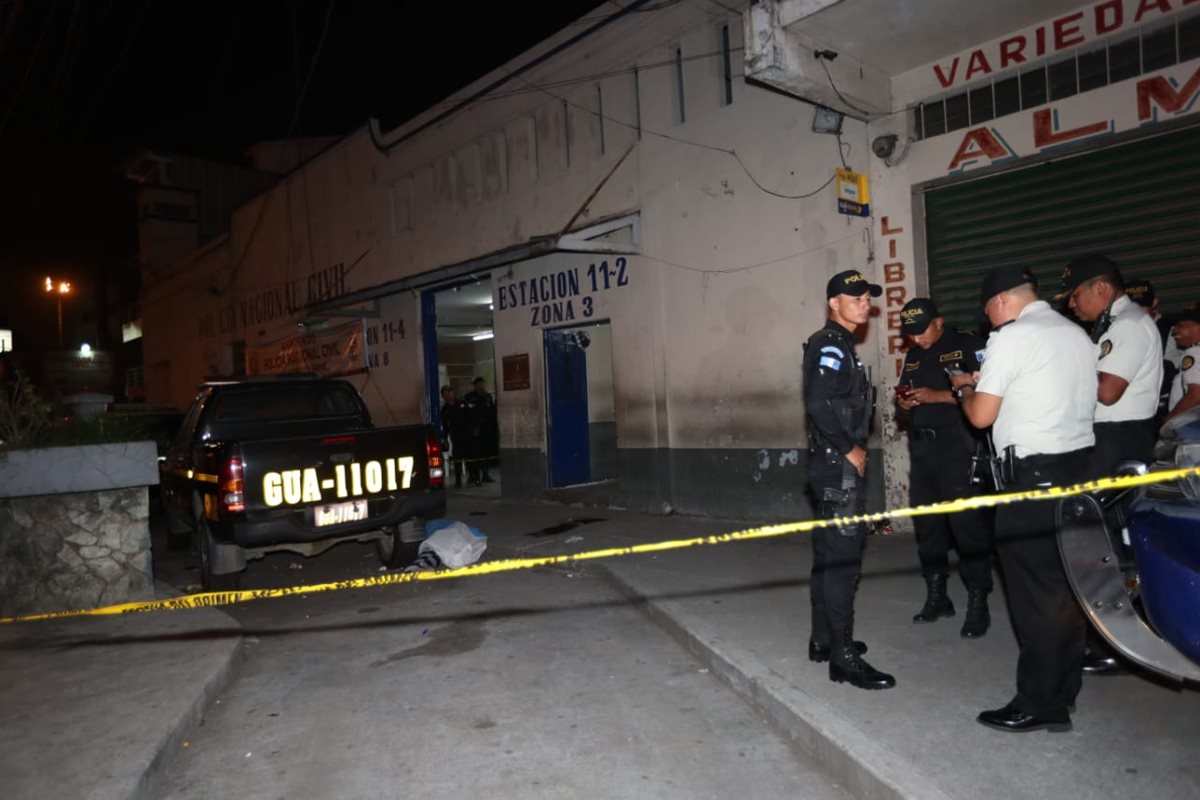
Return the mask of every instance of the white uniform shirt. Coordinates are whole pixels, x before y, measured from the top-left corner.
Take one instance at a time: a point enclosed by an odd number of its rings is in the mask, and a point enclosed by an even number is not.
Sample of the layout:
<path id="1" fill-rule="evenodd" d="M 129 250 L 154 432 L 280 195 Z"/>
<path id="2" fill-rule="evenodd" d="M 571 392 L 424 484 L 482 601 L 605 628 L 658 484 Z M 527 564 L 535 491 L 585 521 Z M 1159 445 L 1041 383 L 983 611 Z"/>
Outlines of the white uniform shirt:
<path id="1" fill-rule="evenodd" d="M 991 334 L 976 391 L 1003 398 L 993 428 L 993 437 L 998 453 L 1014 444 L 1017 457 L 1039 454 L 1067 453 L 1094 445 L 1093 423 L 1098 385 L 1096 347 L 1080 327 L 1052 309 L 1046 302 L 1038 300 L 1026 306 L 1017 319 Z"/>
<path id="2" fill-rule="evenodd" d="M 1183 351 L 1178 375 L 1173 379 L 1168 402 L 1168 410 L 1172 410 L 1187 392 L 1188 385 L 1200 384 L 1200 345 L 1195 345 Z"/>
<path id="3" fill-rule="evenodd" d="M 1097 345 L 1098 370 L 1126 380 L 1128 384 L 1120 399 L 1112 405 L 1097 404 L 1095 423 L 1146 420 L 1155 416 L 1162 386 L 1163 374 L 1163 354 L 1161 337 L 1153 318 L 1127 296 L 1122 295 L 1111 306 L 1112 323 Z"/>

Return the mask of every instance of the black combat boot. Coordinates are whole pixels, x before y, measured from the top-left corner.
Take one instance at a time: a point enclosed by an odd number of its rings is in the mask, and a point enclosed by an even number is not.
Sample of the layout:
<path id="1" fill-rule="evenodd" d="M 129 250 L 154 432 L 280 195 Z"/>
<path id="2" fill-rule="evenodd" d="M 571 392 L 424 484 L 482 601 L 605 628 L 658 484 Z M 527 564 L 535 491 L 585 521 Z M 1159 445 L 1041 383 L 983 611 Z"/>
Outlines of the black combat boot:
<path id="1" fill-rule="evenodd" d="M 829 660 L 831 651 L 830 645 L 822 645 L 811 639 L 809 642 L 808 657 L 812 662 L 822 663 Z M 853 641 L 853 647 L 859 655 L 865 654 L 868 649 L 867 645 L 863 642 L 859 641 Z"/>
<path id="2" fill-rule="evenodd" d="M 927 587 L 927 595 L 924 606 L 913 618 L 913 623 L 931 623 L 942 617 L 955 617 L 955 609 L 947 593 L 947 586 L 948 574 L 942 573 L 924 576 Z"/>
<path id="3" fill-rule="evenodd" d="M 830 680 L 839 683 L 846 682 L 858 688 L 870 690 L 880 690 L 895 687 L 895 678 L 890 675 L 877 670 L 864 660 L 854 645 L 852 624 L 848 624 L 841 628 L 833 631 L 829 669 Z"/>
<path id="4" fill-rule="evenodd" d="M 978 638 L 985 635 L 990 626 L 990 614 L 987 601 L 987 595 L 989 590 L 980 588 L 968 588 L 968 604 L 963 624 L 960 633 L 963 638 Z"/>

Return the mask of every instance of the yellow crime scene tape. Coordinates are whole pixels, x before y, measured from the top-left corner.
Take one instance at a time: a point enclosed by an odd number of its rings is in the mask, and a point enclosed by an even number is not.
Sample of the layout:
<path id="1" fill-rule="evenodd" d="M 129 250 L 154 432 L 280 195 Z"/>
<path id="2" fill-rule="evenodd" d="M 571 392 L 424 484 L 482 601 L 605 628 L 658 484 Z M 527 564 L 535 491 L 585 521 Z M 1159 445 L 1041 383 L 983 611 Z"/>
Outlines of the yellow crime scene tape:
<path id="1" fill-rule="evenodd" d="M 69 610 L 2 618 L 0 624 L 78 617 L 119 615 L 158 611 L 173 611 L 230 605 L 250 601 L 341 590 L 387 586 L 412 582 L 452 579 L 529 569 L 537 567 L 639 554 L 654 553 L 693 547 L 776 537 L 828 527 L 837 527 L 901 518 L 951 513 L 1035 500 L 1049 500 L 1092 492 L 1120 490 L 1158 483 L 1171 482 L 1200 475 L 1200 466 L 1152 472 L 1142 475 L 1104 478 L 1075 485 L 963 498 L 927 505 L 857 515 L 765 526 L 728 533 L 597 550 L 565 555 L 497 560 L 454 569 L 385 574 L 355 579 L 282 588 L 199 593 L 168 599 L 132 602 L 81 610 Z"/>

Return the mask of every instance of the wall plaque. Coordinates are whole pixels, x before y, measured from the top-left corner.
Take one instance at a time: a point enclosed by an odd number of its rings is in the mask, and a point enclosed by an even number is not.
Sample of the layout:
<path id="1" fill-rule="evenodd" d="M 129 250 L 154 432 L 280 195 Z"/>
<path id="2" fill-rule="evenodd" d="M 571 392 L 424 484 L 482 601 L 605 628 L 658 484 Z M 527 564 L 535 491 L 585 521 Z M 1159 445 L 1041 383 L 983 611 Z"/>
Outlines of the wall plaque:
<path id="1" fill-rule="evenodd" d="M 531 388 L 529 354 L 506 355 L 502 359 L 503 387 L 504 391 L 527 390 Z"/>

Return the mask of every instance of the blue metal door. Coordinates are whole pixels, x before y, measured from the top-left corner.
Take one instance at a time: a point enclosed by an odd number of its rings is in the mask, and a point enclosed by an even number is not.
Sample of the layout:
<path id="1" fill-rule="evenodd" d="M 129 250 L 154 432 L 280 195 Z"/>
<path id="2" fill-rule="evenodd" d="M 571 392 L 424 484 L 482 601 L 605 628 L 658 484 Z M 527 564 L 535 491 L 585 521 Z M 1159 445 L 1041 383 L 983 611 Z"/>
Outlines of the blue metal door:
<path id="1" fill-rule="evenodd" d="M 547 426 L 549 474 L 551 488 L 586 483 L 590 478 L 589 428 L 587 394 L 587 376 L 585 352 L 572 332 L 545 330 L 544 335 L 544 350 L 547 396 Z"/>

